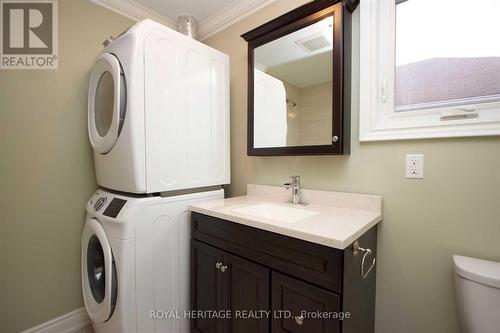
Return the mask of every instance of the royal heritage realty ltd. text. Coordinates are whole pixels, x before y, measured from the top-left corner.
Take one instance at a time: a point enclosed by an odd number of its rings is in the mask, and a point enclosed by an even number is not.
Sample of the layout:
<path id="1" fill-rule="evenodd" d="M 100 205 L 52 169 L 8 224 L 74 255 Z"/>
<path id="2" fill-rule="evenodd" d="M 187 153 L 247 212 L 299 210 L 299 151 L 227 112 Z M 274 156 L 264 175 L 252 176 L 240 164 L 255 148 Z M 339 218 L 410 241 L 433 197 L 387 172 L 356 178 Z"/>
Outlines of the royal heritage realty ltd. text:
<path id="1" fill-rule="evenodd" d="M 335 319 L 342 320 L 351 318 L 350 312 L 309 311 L 303 310 L 304 311 L 294 312 L 287 310 L 276 310 L 272 311 L 268 310 L 194 310 L 187 311 L 167 310 L 150 310 L 149 315 L 150 319 L 257 319 L 272 318 L 283 319 L 294 318 L 298 316 L 304 319 Z"/>

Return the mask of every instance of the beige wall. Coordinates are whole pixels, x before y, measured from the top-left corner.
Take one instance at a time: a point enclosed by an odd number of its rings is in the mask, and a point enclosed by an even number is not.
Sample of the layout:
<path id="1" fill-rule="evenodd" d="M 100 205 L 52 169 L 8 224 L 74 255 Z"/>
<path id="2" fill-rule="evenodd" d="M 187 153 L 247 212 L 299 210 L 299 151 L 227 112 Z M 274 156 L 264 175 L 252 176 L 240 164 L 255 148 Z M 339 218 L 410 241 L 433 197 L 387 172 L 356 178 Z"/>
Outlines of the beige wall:
<path id="1" fill-rule="evenodd" d="M 96 188 L 91 151 L 88 143 L 86 122 L 87 90 L 89 70 L 95 57 L 102 48 L 101 42 L 110 35 L 116 35 L 132 24 L 130 20 L 115 14 L 86 0 L 59 0 L 59 70 L 0 70 L 0 304 L 0 332 L 7 333 L 28 328 L 83 306 L 80 282 L 80 242 L 84 219 L 84 204 Z"/>
<path id="2" fill-rule="evenodd" d="M 302 176 L 303 187 L 307 188 L 381 194 L 384 198 L 384 220 L 379 229 L 378 250 L 376 327 L 378 333 L 454 333 L 458 331 L 453 295 L 451 254 L 458 253 L 500 261 L 499 239 L 500 235 L 500 137 L 472 138 L 365 143 L 358 143 L 358 99 L 359 9 L 354 15 L 354 66 L 352 122 L 352 151 L 350 156 L 296 157 L 246 157 L 246 45 L 239 35 L 305 2 L 297 0 L 277 0 L 276 2 L 209 39 L 208 44 L 230 55 L 231 59 L 231 122 L 232 184 L 228 193 L 233 196 L 244 194 L 246 183 L 256 183 L 278 185 L 284 183 L 289 175 L 298 174 Z M 404 159 L 406 153 L 425 153 L 425 180 L 408 180 L 404 178 Z"/>

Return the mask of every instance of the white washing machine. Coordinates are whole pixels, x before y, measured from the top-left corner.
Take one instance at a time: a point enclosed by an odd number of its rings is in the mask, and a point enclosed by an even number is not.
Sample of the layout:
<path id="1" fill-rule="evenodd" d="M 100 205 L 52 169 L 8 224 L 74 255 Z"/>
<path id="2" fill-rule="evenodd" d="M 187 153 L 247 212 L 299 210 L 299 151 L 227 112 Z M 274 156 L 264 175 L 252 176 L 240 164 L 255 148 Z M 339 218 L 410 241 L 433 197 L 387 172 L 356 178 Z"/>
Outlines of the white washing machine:
<path id="1" fill-rule="evenodd" d="M 85 307 L 92 321 L 95 333 L 106 333 L 110 332 L 131 333 L 135 332 L 146 333 L 160 332 L 177 333 L 189 333 L 189 321 L 183 318 L 183 312 L 189 310 L 189 269 L 190 217 L 188 205 L 194 202 L 223 198 L 224 191 L 220 190 L 169 197 L 155 196 L 151 197 L 129 196 L 98 190 L 86 204 L 87 216 L 82 238 L 82 285 Z M 151 318 L 151 311 L 177 311 L 181 319 L 159 319 Z"/>
<path id="2" fill-rule="evenodd" d="M 105 188 L 130 193 L 152 193 L 225 184 L 230 183 L 229 148 L 229 59 L 227 55 L 151 20 L 145 20 L 136 24 L 114 40 L 106 40 L 106 45 L 95 61 L 90 77 L 88 101 L 88 128 L 90 141 L 93 148 L 97 183 Z"/>

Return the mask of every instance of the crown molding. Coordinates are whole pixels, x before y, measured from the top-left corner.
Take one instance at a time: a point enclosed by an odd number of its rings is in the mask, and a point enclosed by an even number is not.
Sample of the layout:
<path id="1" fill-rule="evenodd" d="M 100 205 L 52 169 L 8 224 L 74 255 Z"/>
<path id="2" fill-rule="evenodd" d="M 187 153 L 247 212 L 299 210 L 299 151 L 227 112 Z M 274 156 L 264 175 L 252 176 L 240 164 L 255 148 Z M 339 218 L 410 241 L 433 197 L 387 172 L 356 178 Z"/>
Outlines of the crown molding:
<path id="1" fill-rule="evenodd" d="M 133 20 L 137 21 L 145 19 L 151 19 L 155 21 L 173 29 L 176 29 L 176 22 L 171 20 L 144 6 L 132 0 L 89 0 L 92 2 Z"/>
<path id="2" fill-rule="evenodd" d="M 197 32 L 200 40 L 203 40 L 221 31 L 270 4 L 276 0 L 237 0 L 239 1 L 234 1 L 219 11 L 200 22 Z"/>
<path id="3" fill-rule="evenodd" d="M 254 13 L 264 7 L 274 2 L 276 0 L 235 0 L 227 6 L 205 19 L 199 22 L 197 32 L 200 40 L 203 40 L 225 29 L 231 25 Z M 165 25 L 176 30 L 176 22 L 140 4 L 133 0 L 90 0 L 90 1 L 136 21 L 148 18 Z"/>

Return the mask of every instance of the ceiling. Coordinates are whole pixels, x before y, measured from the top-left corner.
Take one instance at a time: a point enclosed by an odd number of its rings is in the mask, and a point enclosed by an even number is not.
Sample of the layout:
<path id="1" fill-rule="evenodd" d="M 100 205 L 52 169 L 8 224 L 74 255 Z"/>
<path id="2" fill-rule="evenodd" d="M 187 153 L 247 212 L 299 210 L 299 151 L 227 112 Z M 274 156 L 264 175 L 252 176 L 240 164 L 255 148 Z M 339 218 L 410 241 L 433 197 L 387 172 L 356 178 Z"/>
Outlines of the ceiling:
<path id="1" fill-rule="evenodd" d="M 176 29 L 176 21 L 178 16 L 185 15 L 193 16 L 198 21 L 198 39 L 203 40 L 235 23 L 253 13 L 275 1 L 276 0 L 89 0 L 91 1 L 135 20 L 140 20 L 148 18 L 163 24 L 171 28 Z"/>
<path id="2" fill-rule="evenodd" d="M 332 50 L 317 54 L 316 55 L 292 61 L 268 68 L 267 73 L 283 81 L 285 81 L 299 88 L 303 88 L 318 84 L 332 81 L 333 68 L 332 65 Z"/>
<path id="3" fill-rule="evenodd" d="M 254 49 L 255 55 L 255 61 L 262 69 L 270 68 L 297 60 L 309 57 L 332 50 L 333 36 L 333 16 L 327 18 L 289 34 Z M 315 51 L 309 52 L 299 45 L 299 41 L 310 39 L 318 36 L 322 36 L 328 41 L 328 45 Z"/>
<path id="4" fill-rule="evenodd" d="M 202 0 L 167 0 L 169 1 L 161 0 L 135 0 L 135 1 L 169 19 L 175 21 L 180 15 L 189 15 L 194 17 L 199 22 L 214 14 L 231 4 L 235 0 L 208 0 L 210 1 Z"/>
<path id="5" fill-rule="evenodd" d="M 330 16 L 320 21 L 256 48 L 255 49 L 255 67 L 279 79 L 287 82 L 301 88 L 330 81 L 332 80 L 333 28 L 333 17 Z M 304 49 L 300 42 L 314 39 L 317 37 L 324 37 L 326 44 L 312 51 Z"/>

